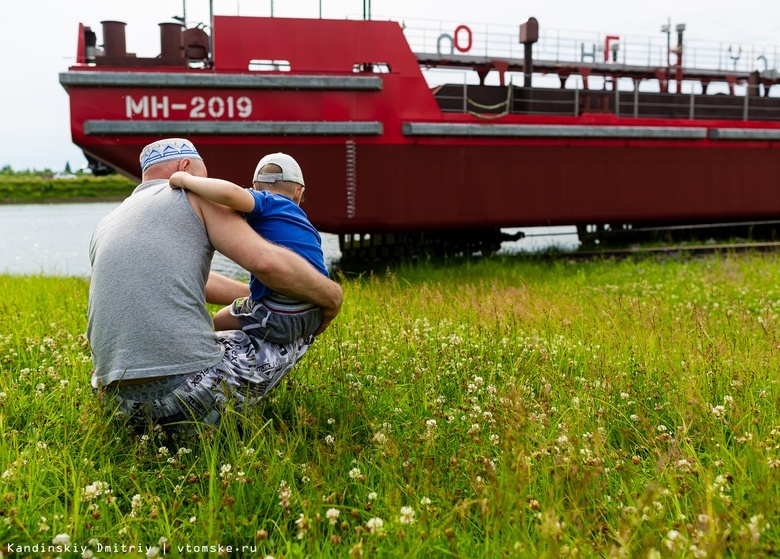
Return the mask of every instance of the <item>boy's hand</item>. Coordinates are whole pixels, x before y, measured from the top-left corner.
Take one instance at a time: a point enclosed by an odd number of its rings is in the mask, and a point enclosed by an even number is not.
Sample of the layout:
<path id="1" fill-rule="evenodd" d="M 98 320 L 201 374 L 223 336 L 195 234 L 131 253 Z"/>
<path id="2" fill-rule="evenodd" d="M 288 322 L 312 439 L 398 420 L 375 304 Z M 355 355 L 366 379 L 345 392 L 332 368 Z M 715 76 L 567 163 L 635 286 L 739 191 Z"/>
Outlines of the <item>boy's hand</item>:
<path id="1" fill-rule="evenodd" d="M 182 171 L 178 171 L 173 174 L 169 180 L 169 184 L 171 188 L 178 189 L 176 188 L 186 189 L 185 182 L 186 178 L 190 176 L 188 172 Z"/>

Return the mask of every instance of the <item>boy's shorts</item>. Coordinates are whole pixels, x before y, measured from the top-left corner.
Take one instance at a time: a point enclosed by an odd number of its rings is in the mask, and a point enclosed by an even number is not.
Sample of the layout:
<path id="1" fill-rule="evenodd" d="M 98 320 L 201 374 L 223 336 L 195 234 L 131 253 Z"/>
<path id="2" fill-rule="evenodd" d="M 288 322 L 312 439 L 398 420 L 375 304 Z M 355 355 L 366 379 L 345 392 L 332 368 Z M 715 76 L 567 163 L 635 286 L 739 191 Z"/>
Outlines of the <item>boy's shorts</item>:
<path id="1" fill-rule="evenodd" d="M 248 297 L 236 299 L 230 307 L 230 314 L 236 318 L 244 332 L 259 340 L 280 344 L 289 343 L 295 340 L 312 336 L 322 323 L 322 312 L 320 307 L 307 303 L 294 300 L 274 293 L 259 300 L 253 300 Z"/>
<path id="2" fill-rule="evenodd" d="M 218 342 L 225 348 L 222 361 L 207 369 L 191 373 L 166 377 L 146 383 L 107 389 L 103 394 L 106 404 L 116 406 L 116 413 L 128 421 L 130 427 L 141 433 L 149 424 L 160 424 L 165 430 L 174 432 L 191 431 L 196 423 L 207 424 L 217 424 L 220 420 L 225 399 L 232 398 L 239 410 L 250 407 L 258 402 L 275 387 L 309 348 L 310 340 L 301 340 L 288 344 L 258 343 L 240 330 L 217 332 Z"/>

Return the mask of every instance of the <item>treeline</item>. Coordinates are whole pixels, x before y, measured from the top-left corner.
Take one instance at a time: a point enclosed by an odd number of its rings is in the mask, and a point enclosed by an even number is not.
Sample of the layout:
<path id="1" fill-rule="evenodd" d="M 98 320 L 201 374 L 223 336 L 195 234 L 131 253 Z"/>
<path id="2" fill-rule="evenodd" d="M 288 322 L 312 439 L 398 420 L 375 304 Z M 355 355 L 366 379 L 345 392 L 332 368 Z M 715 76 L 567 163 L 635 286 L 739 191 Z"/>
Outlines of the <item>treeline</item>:
<path id="1" fill-rule="evenodd" d="M 32 177 L 47 178 L 54 178 L 64 176 L 90 176 L 92 172 L 88 169 L 79 169 L 75 171 L 71 171 L 70 165 L 66 164 L 64 171 L 54 171 L 50 168 L 38 169 L 14 170 L 9 164 L 0 167 L 0 178 L 13 177 L 21 177 L 28 178 Z"/>

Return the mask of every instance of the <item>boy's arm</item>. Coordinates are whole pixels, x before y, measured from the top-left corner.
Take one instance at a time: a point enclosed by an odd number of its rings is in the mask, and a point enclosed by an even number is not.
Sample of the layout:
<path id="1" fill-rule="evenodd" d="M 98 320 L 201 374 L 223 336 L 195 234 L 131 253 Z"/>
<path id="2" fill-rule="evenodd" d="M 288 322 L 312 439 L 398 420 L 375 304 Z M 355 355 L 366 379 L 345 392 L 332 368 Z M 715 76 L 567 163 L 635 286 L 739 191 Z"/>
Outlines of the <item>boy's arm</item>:
<path id="1" fill-rule="evenodd" d="M 240 297 L 248 297 L 250 294 L 248 284 L 225 276 L 214 272 L 210 272 L 205 288 L 205 296 L 208 303 L 223 305 L 229 305 L 236 299 Z"/>
<path id="2" fill-rule="evenodd" d="M 197 177 L 182 171 L 173 174 L 170 179 L 170 187 L 175 188 L 182 188 L 193 192 L 203 197 L 241 212 L 248 213 L 255 209 L 255 200 L 251 193 L 243 188 L 231 182 L 214 178 Z"/>

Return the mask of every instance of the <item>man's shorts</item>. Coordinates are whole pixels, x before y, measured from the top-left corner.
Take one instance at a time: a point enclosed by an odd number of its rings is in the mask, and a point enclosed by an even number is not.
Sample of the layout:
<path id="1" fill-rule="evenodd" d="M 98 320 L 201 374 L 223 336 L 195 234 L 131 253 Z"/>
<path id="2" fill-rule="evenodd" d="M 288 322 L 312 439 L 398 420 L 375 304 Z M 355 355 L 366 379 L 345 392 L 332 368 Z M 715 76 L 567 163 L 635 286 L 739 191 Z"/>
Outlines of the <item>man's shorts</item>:
<path id="1" fill-rule="evenodd" d="M 322 312 L 320 307 L 308 303 L 297 301 L 274 293 L 259 300 L 253 300 L 248 297 L 236 299 L 230 307 L 230 314 L 236 318 L 244 332 L 260 340 L 283 344 L 295 340 L 312 336 L 322 323 Z"/>
<path id="2" fill-rule="evenodd" d="M 299 340 L 290 344 L 255 343 L 242 331 L 217 331 L 217 340 L 225 349 L 222 361 L 205 370 L 187 374 L 171 376 L 141 384 L 116 387 L 105 394 L 107 404 L 116 404 L 116 414 L 128 421 L 131 428 L 140 433 L 151 424 L 158 424 L 168 431 L 190 431 L 194 423 L 216 424 L 220 421 L 223 405 L 228 398 L 232 399 L 239 410 L 252 407 L 275 387 L 309 348 L 310 340 Z"/>

